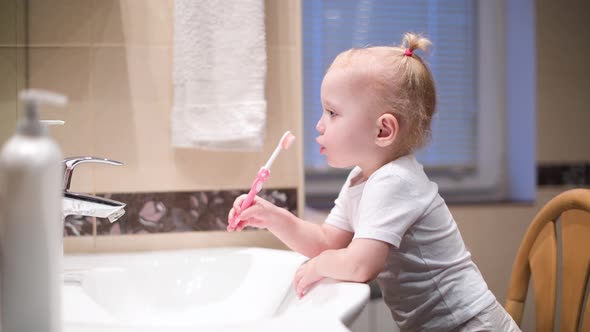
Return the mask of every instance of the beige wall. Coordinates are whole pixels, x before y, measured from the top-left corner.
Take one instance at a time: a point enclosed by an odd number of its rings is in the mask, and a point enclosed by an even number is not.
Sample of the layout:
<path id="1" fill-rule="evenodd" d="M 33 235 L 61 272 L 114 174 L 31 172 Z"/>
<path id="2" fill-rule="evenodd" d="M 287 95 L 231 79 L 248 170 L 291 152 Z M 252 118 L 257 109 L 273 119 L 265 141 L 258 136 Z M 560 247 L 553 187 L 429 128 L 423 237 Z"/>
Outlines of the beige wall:
<path id="1" fill-rule="evenodd" d="M 590 65 L 588 59 L 590 47 L 588 16 L 590 9 L 590 2 L 580 0 L 565 2 L 546 0 L 537 0 L 537 73 L 538 77 L 537 90 L 537 158 L 539 162 L 548 163 L 568 161 L 590 161 Z"/>

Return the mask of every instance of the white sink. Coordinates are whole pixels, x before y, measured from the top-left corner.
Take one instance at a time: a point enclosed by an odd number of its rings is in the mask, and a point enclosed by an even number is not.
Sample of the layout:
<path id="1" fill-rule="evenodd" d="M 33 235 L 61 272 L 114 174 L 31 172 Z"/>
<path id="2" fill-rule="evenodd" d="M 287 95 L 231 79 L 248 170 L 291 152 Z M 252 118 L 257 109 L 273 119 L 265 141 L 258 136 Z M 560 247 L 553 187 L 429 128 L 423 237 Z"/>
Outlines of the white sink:
<path id="1" fill-rule="evenodd" d="M 129 327 L 159 327 L 163 328 L 182 327 L 200 327 L 245 326 L 254 322 L 285 317 L 333 317 L 348 326 L 368 302 L 369 288 L 366 284 L 339 282 L 326 279 L 301 299 L 296 298 L 292 284 L 294 273 L 305 257 L 294 252 L 259 248 L 210 248 L 202 249 L 116 254 L 66 255 L 64 263 L 64 326 Z"/>

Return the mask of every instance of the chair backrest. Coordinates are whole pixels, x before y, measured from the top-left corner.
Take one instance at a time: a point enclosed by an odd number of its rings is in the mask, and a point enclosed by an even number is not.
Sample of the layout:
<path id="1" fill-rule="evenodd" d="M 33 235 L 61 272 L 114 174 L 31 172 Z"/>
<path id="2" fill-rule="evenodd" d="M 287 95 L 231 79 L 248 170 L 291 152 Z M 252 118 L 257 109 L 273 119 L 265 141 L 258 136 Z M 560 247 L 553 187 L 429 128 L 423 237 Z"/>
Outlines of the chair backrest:
<path id="1" fill-rule="evenodd" d="M 529 281 L 532 274 L 535 302 L 537 331 L 553 331 L 556 321 L 556 311 L 560 312 L 558 324 L 560 332 L 579 331 L 590 331 L 590 297 L 588 293 L 590 269 L 590 189 L 573 189 L 562 193 L 551 200 L 539 211 L 530 225 L 522 241 L 513 266 L 508 295 L 505 308 L 520 327 Z M 558 283 L 561 287 L 561 300 L 557 295 Z M 559 299 L 561 304 L 558 310 L 556 310 Z"/>

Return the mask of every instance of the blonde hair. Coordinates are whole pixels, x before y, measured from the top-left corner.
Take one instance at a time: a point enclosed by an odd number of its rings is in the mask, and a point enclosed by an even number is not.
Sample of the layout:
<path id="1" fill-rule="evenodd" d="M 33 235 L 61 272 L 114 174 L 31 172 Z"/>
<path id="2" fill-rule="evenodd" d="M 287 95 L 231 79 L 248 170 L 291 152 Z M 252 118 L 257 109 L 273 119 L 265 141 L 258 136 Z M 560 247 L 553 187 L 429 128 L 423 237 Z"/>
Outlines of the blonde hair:
<path id="1" fill-rule="evenodd" d="M 377 105 L 385 112 L 393 114 L 398 121 L 400 129 L 399 142 L 396 146 L 395 156 L 401 156 L 409 153 L 423 146 L 431 136 L 431 121 L 435 111 L 436 95 L 433 77 L 430 70 L 421 58 L 414 51 L 419 50 L 426 52 L 431 45 L 430 41 L 421 35 L 413 33 L 405 33 L 401 45 L 390 47 L 372 47 L 348 50 L 338 55 L 330 68 L 335 64 L 347 66 L 361 65 L 363 71 L 372 78 Z"/>

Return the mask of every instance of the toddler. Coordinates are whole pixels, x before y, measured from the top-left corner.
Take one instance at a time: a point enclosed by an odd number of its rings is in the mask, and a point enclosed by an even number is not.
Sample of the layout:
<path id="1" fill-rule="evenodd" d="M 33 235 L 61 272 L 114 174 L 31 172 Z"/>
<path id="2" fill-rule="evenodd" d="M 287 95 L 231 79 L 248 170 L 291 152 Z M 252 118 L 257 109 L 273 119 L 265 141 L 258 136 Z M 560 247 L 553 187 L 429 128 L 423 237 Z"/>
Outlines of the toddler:
<path id="1" fill-rule="evenodd" d="M 321 86 L 322 115 L 316 127 L 319 133 L 317 141 L 330 166 L 340 168 L 353 167 L 329 215 L 322 225 L 307 222 L 257 196 L 252 205 L 242 211 L 239 207 L 246 195 L 237 198 L 228 216 L 237 215 L 240 221 L 233 230 L 240 230 L 247 226 L 266 228 L 292 249 L 310 258 L 295 274 L 294 285 L 297 296 L 302 297 L 319 281 L 326 277 L 345 281 L 366 282 L 376 278 L 384 299 L 401 331 L 521 331 L 492 294 L 466 248 L 452 215 L 438 192 L 438 186 L 429 180 L 412 153 L 429 139 L 431 121 L 435 108 L 435 88 L 431 72 L 415 51 L 419 49 L 425 51 L 430 45 L 428 39 L 407 32 L 400 47 L 373 47 L 349 50 L 338 55 L 326 73 Z"/>

